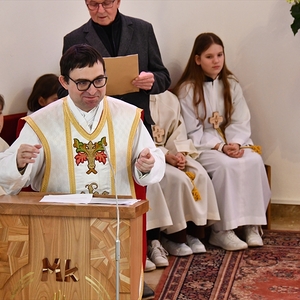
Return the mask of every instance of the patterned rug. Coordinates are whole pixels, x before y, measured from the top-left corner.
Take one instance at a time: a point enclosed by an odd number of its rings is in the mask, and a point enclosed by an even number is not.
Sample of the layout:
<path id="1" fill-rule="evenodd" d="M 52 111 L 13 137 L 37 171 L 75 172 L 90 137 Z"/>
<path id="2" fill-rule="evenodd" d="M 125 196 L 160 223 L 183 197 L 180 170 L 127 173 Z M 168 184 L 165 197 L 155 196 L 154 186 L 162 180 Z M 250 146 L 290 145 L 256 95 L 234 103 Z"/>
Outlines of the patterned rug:
<path id="1" fill-rule="evenodd" d="M 300 232 L 290 232 L 265 230 L 263 238 L 264 242 L 264 246 L 260 248 L 251 248 L 241 251 L 231 252 L 206 244 L 207 253 L 182 257 L 170 257 L 170 265 L 164 271 L 155 292 L 155 299 L 158 300 L 197 300 L 205 299 L 214 300 L 222 300 L 226 299 L 235 300 L 273 300 L 278 299 L 291 300 L 300 299 Z"/>

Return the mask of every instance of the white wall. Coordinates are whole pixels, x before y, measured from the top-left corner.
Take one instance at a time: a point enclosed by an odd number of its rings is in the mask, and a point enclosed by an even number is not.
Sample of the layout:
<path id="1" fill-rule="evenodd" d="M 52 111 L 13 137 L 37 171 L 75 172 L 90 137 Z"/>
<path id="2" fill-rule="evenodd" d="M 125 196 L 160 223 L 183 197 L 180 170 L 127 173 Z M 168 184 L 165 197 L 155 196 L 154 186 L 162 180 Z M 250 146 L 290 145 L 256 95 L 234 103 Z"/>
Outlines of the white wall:
<path id="1" fill-rule="evenodd" d="M 165 65 L 170 71 L 173 82 L 177 80 L 187 61 L 195 38 L 200 32 L 213 31 L 222 38 L 225 44 L 227 64 L 239 79 L 252 114 L 253 140 L 263 147 L 263 158 L 272 168 L 272 203 L 300 204 L 300 141 L 298 137 L 300 125 L 299 113 L 300 109 L 300 32 L 294 37 L 290 27 L 292 20 L 289 11 L 291 6 L 284 0 L 233 0 L 229 1 L 197 0 L 192 1 L 162 0 L 138 0 L 132 1 L 122 0 L 120 12 L 147 20 L 153 24 Z M 52 72 L 59 74 L 59 63 L 62 47 L 62 39 L 65 34 L 81 25 L 88 20 L 89 15 L 83 0 L 44 0 L 30 1 L 0 0 L 0 63 L 1 67 L 0 78 L 0 92 L 5 96 L 6 104 L 4 114 L 26 111 L 26 100 L 36 78 L 45 73 Z"/>

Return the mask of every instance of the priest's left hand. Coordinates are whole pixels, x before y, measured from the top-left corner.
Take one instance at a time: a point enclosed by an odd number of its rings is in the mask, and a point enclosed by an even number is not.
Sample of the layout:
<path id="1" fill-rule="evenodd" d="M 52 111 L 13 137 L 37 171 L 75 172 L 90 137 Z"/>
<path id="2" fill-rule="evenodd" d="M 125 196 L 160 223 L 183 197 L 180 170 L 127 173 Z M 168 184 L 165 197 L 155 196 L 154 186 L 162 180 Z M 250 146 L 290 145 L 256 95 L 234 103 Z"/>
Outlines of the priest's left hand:
<path id="1" fill-rule="evenodd" d="M 155 162 L 155 160 L 150 151 L 148 148 L 146 148 L 142 150 L 137 160 L 136 161 L 135 165 L 138 170 L 143 173 L 149 173 L 153 167 Z"/>

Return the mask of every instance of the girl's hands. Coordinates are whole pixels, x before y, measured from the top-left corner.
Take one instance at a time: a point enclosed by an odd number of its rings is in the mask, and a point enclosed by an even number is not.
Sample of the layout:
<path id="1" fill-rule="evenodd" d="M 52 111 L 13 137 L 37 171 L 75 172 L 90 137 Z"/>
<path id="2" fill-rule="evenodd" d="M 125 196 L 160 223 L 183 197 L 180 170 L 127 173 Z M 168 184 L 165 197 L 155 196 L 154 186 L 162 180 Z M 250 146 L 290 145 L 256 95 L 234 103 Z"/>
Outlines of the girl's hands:
<path id="1" fill-rule="evenodd" d="M 225 144 L 223 148 L 223 152 L 227 155 L 233 158 L 239 158 L 243 156 L 244 152 L 244 150 L 242 149 L 240 149 L 240 145 L 236 143 L 228 143 L 230 144 Z"/>
<path id="2" fill-rule="evenodd" d="M 184 155 L 180 152 L 179 152 L 175 155 L 169 152 L 165 155 L 166 161 L 166 162 L 173 166 L 179 168 L 177 169 L 183 170 L 185 167 L 186 163 L 186 159 Z"/>

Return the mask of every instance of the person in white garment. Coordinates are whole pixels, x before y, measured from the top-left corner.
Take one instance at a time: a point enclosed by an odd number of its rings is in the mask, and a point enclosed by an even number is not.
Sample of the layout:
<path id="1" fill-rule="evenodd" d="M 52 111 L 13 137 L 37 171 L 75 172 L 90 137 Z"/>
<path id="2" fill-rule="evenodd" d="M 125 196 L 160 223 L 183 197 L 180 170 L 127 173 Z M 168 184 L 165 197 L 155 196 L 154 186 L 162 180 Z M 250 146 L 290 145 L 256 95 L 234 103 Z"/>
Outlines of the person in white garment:
<path id="1" fill-rule="evenodd" d="M 170 254 L 176 256 L 183 256 L 190 255 L 194 253 L 201 253 L 206 251 L 205 247 L 200 240 L 203 236 L 203 227 L 216 221 L 220 220 L 216 198 L 212 183 L 206 171 L 196 159 L 199 155 L 199 153 L 193 144 L 191 139 L 188 139 L 184 123 L 180 111 L 180 106 L 178 98 L 171 92 L 167 91 L 160 94 L 150 96 L 150 107 L 151 115 L 155 123 L 152 127 L 152 134 L 155 144 L 164 154 L 167 162 L 164 178 L 157 184 L 147 186 L 147 198 L 149 201 L 150 209 L 147 213 L 147 233 L 152 230 L 157 228 L 162 231 L 161 242 L 163 247 Z M 158 239 L 150 239 L 148 247 L 148 258 L 157 266 L 163 266 L 163 257 L 166 260 L 164 253 Z"/>
<path id="2" fill-rule="evenodd" d="M 0 131 L 1 133 L 4 124 L 4 120 L 3 111 L 5 103 L 4 98 L 1 94 L 0 97 Z M 0 136 L 0 152 L 2 152 L 6 150 L 9 146 L 5 140 L 3 140 Z"/>
<path id="3" fill-rule="evenodd" d="M 4 124 L 4 120 L 3 111 L 5 103 L 4 98 L 1 94 L 0 97 L 0 131 L 1 133 Z M 9 146 L 5 140 L 3 140 L 0 136 L 0 152 L 2 152 L 6 150 Z M 6 194 L 5 193 L 1 187 L 0 185 L 0 195 Z"/>
<path id="4" fill-rule="evenodd" d="M 165 168 L 165 160 L 162 151 L 156 147 L 151 137 L 140 118 L 141 110 L 134 106 L 113 98 L 105 96 L 107 78 L 105 74 L 105 64 L 99 52 L 89 45 L 75 45 L 66 51 L 60 61 L 61 74 L 59 78 L 61 84 L 68 90 L 69 94 L 66 98 L 58 100 L 35 112 L 29 116 L 25 117 L 26 122 L 17 140 L 5 152 L 0 154 L 0 184 L 7 194 L 15 194 L 25 186 L 31 185 L 32 189 L 37 191 L 71 193 L 114 194 L 118 194 L 135 196 L 133 179 L 142 186 L 159 182 L 163 176 Z"/>
<path id="5" fill-rule="evenodd" d="M 185 70 L 174 88 L 174 92 L 179 98 L 188 136 L 200 152 L 198 160 L 205 168 L 212 180 L 217 198 L 221 220 L 213 225 L 209 240 L 210 244 L 229 250 L 238 250 L 263 245 L 261 226 L 266 224 L 266 211 L 271 194 L 263 161 L 260 152 L 260 148 L 254 145 L 251 139 L 250 113 L 240 85 L 237 79 L 228 69 L 225 63 L 224 45 L 220 38 L 213 33 L 202 33 L 195 40 L 193 48 Z M 242 227 L 242 234 L 239 238 L 233 229 Z"/>

